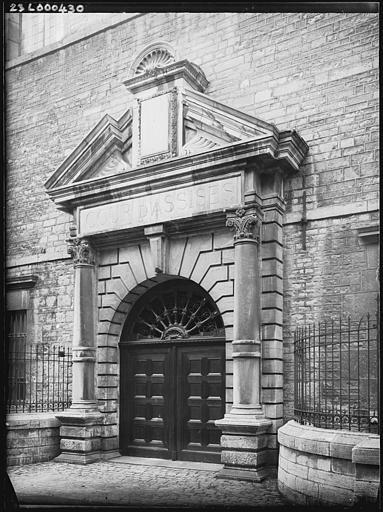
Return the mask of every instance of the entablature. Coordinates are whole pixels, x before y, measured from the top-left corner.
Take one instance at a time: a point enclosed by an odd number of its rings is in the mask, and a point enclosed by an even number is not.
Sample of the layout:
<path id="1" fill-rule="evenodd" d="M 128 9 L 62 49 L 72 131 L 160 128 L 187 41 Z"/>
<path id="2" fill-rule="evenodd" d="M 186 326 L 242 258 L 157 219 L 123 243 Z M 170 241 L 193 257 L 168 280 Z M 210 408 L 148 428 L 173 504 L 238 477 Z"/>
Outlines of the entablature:
<path id="1" fill-rule="evenodd" d="M 283 137 L 281 141 L 274 136 L 242 142 L 233 143 L 229 146 L 213 149 L 199 154 L 179 157 L 112 175 L 85 179 L 79 182 L 74 181 L 48 189 L 48 194 L 60 209 L 70 212 L 78 206 L 93 202 L 97 203 L 130 196 L 133 191 L 145 190 L 150 191 L 159 189 L 165 186 L 172 186 L 183 183 L 192 182 L 196 179 L 214 177 L 218 174 L 225 174 L 239 168 L 243 169 L 251 167 L 252 163 L 262 168 L 264 172 L 277 166 L 284 172 L 296 171 L 304 156 L 301 139 L 296 132 L 283 132 Z"/>

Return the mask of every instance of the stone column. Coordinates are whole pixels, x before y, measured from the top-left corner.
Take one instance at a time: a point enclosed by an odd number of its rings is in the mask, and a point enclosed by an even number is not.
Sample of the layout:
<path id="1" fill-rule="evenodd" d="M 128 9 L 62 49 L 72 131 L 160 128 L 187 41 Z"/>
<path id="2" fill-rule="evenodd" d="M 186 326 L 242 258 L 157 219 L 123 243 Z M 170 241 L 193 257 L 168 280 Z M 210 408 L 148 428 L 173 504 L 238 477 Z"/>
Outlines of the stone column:
<path id="1" fill-rule="evenodd" d="M 94 253 L 87 239 L 76 238 L 74 230 L 72 229 L 68 252 L 73 257 L 75 274 L 73 342 L 72 351 L 72 404 L 70 408 L 56 415 L 61 422 L 60 433 L 60 443 L 61 453 L 55 460 L 59 462 L 69 462 L 81 464 L 90 463 L 100 459 L 100 439 L 102 416 L 98 409 L 95 393 L 95 372 L 96 350 L 95 321 L 95 262 Z"/>
<path id="2" fill-rule="evenodd" d="M 261 285 L 259 263 L 259 240 L 261 220 L 258 207 L 237 210 L 234 216 L 230 216 L 227 221 L 227 226 L 234 228 L 235 266 L 234 291 L 234 318 L 233 363 L 233 408 L 223 419 L 216 421 L 216 425 L 221 429 L 223 434 L 221 438 L 223 470 L 218 476 L 222 478 L 246 479 L 260 482 L 266 475 L 265 465 L 267 457 L 267 433 L 271 426 L 271 421 L 265 418 L 261 402 L 261 351 L 260 328 L 260 307 Z"/>

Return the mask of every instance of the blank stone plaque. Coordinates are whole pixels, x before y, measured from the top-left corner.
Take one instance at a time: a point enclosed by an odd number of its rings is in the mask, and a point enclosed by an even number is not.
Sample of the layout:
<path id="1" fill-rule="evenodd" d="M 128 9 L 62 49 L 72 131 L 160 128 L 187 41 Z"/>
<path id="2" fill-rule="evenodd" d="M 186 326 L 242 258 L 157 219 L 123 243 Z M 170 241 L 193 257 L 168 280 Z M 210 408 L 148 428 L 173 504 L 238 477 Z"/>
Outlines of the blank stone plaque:
<path id="1" fill-rule="evenodd" d="M 169 94 L 165 94 L 153 98 L 142 101 L 141 106 L 141 156 L 145 156 L 166 151 L 168 151 L 169 145 Z"/>

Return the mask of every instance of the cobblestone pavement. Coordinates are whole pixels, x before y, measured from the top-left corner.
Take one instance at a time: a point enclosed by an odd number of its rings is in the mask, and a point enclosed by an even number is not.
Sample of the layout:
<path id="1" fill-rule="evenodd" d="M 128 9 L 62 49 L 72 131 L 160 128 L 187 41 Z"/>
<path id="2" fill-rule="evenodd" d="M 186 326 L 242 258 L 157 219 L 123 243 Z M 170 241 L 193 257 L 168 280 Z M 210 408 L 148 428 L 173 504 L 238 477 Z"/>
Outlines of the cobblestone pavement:
<path id="1" fill-rule="evenodd" d="M 162 507 L 171 508 L 189 507 L 202 509 L 206 507 L 225 508 L 250 507 L 254 509 L 273 507 L 284 508 L 285 502 L 278 492 L 275 478 L 269 478 L 261 483 L 221 479 L 215 478 L 216 472 L 191 469 L 185 469 L 125 464 L 118 464 L 108 461 L 103 461 L 84 466 L 62 463 L 49 462 L 8 468 L 8 473 L 19 500 L 20 504 L 124 505 L 139 507 Z"/>

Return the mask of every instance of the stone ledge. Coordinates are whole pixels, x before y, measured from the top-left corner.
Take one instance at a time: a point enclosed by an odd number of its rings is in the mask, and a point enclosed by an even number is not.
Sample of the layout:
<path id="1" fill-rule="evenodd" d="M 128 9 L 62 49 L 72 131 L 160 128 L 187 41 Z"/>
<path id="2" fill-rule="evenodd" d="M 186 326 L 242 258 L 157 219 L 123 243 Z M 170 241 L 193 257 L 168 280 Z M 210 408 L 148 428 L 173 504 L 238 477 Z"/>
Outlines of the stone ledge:
<path id="1" fill-rule="evenodd" d="M 352 448 L 352 462 L 357 464 L 372 465 L 379 465 L 380 457 L 380 440 L 378 436 L 374 437 L 369 437 L 360 441 L 359 443 Z"/>
<path id="2" fill-rule="evenodd" d="M 34 429 L 55 428 L 60 426 L 60 422 L 56 417 L 54 413 L 18 413 L 14 414 L 10 414 L 6 416 L 6 426 L 8 430 L 27 429 Z"/>
<path id="3" fill-rule="evenodd" d="M 370 434 L 359 432 L 341 431 L 333 429 L 323 429 L 316 427 L 301 425 L 293 420 L 291 420 L 278 430 L 278 440 L 281 445 L 300 451 L 325 456 L 329 456 L 351 460 L 353 448 L 360 443 L 362 447 L 367 438 L 372 440 L 370 445 L 379 444 L 379 436 L 374 434 Z"/>
<path id="4" fill-rule="evenodd" d="M 372 212 L 379 211 L 379 204 L 378 200 L 363 201 L 360 201 L 356 203 L 352 203 L 343 205 L 321 206 L 307 211 L 307 221 L 323 221 L 330 218 L 357 215 Z M 299 223 L 302 217 L 301 213 L 290 212 L 286 214 L 285 218 L 284 225 Z"/>
<path id="5" fill-rule="evenodd" d="M 321 506 L 336 505 L 350 506 L 366 500 L 372 503 L 376 502 L 379 488 L 379 436 L 374 434 L 324 429 L 302 425 L 292 420 L 280 428 L 278 432 L 278 438 L 280 446 L 278 473 L 278 483 L 280 491 L 288 500 L 297 504 L 308 503 Z M 323 450 L 327 439 L 327 449 Z"/>

